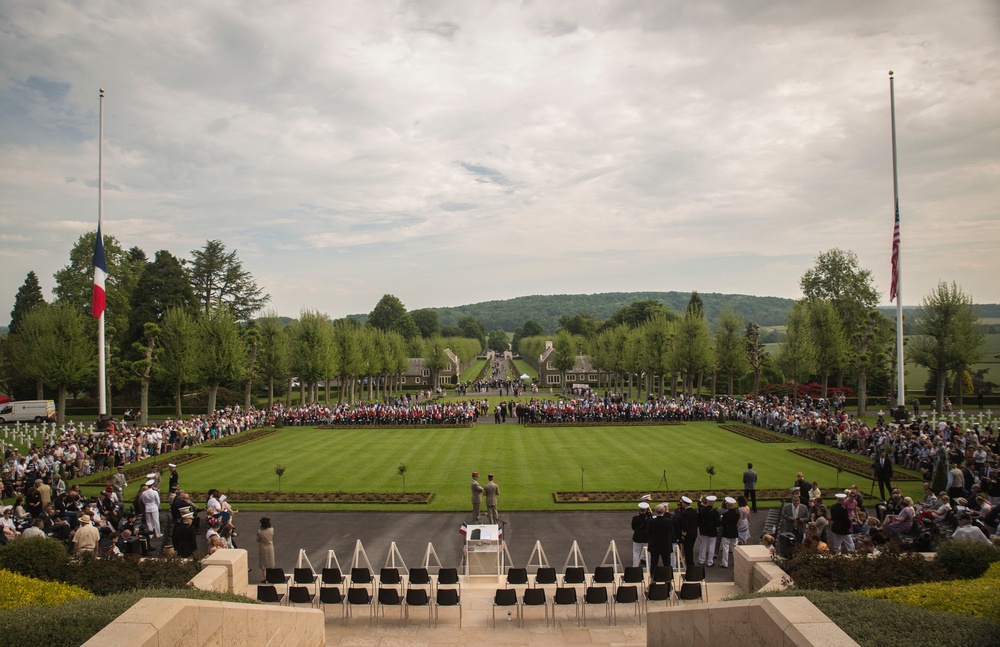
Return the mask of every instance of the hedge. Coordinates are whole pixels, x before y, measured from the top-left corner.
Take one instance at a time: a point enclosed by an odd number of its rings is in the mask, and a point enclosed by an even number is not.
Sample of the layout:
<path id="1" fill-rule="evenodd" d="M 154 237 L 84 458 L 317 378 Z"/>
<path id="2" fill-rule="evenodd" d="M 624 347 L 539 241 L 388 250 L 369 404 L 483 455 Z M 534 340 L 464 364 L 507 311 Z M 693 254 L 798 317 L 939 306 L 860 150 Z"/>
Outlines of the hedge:
<path id="1" fill-rule="evenodd" d="M 865 590 L 858 593 L 874 599 L 881 599 L 933 611 L 944 611 L 961 615 L 966 615 L 1000 624 L 1000 563 L 994 563 L 982 577 L 974 580 L 959 580 L 936 582 L 907 586 Z"/>
<path id="2" fill-rule="evenodd" d="M 241 596 L 188 589 L 143 589 L 98 598 L 75 600 L 57 606 L 27 606 L 8 611 L 0 611 L 0 635 L 4 636 L 7 643 L 19 647 L 75 647 L 84 643 L 127 610 L 142 598 L 173 598 L 196 599 L 257 604 L 254 600 Z"/>

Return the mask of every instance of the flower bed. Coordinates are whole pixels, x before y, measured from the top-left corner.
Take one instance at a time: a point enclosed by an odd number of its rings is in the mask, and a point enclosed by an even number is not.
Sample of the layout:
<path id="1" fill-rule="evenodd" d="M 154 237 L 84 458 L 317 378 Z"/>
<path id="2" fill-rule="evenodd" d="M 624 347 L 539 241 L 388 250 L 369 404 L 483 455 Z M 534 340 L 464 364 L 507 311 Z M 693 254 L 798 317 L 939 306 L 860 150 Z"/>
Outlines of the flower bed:
<path id="1" fill-rule="evenodd" d="M 404 494 L 391 492 L 277 492 L 252 492 L 230 491 L 226 493 L 229 502 L 236 505 L 247 503 L 327 503 L 350 504 L 429 504 L 433 499 L 433 493 L 423 492 L 408 493 Z M 191 492 L 192 500 L 203 500 L 207 498 L 207 493 L 201 492 Z"/>
<path id="2" fill-rule="evenodd" d="M 840 453 L 829 450 L 817 448 L 790 449 L 789 451 L 809 459 L 837 468 L 841 468 L 845 471 L 870 479 L 873 475 L 873 465 L 869 460 L 852 454 Z M 895 469 L 892 481 L 918 481 L 919 477 L 904 473 Z"/>
<path id="3" fill-rule="evenodd" d="M 28 577 L 6 570 L 0 569 L 0 609 L 7 611 L 21 606 L 56 605 L 75 599 L 87 599 L 95 597 L 89 592 L 76 586 L 57 582 L 48 582 Z"/>
<path id="4" fill-rule="evenodd" d="M 144 461 L 126 466 L 123 471 L 128 482 L 145 482 L 147 474 L 154 469 L 158 469 L 168 463 L 173 463 L 179 467 L 210 455 L 206 453 L 176 451 L 156 457 L 155 462 Z M 109 482 L 114 471 L 107 470 L 97 475 L 93 475 L 87 480 L 79 483 L 83 486 L 104 486 Z"/>
<path id="5" fill-rule="evenodd" d="M 637 503 L 643 494 L 651 494 L 653 498 L 650 506 L 654 506 L 659 502 L 667 501 L 672 503 L 678 501 L 681 496 L 686 495 L 693 499 L 699 497 L 702 492 L 706 493 L 711 492 L 717 495 L 720 499 L 727 495 L 735 498 L 743 494 L 742 490 L 729 492 L 717 490 L 701 490 L 692 489 L 683 491 L 667 491 L 647 492 L 631 491 L 557 492 L 553 493 L 554 503 Z M 788 491 L 784 489 L 757 489 L 757 501 L 770 500 L 779 500 L 788 496 Z"/>
<path id="6" fill-rule="evenodd" d="M 749 425 L 740 423 L 720 424 L 720 428 L 740 435 L 762 443 L 785 443 L 794 442 L 794 440 L 773 432 Z"/>
<path id="7" fill-rule="evenodd" d="M 233 447 L 264 438 L 279 432 L 279 430 L 271 428 L 265 429 L 263 428 L 244 431 L 236 434 L 208 442 L 205 446 L 214 447 Z"/>
<path id="8" fill-rule="evenodd" d="M 985 575 L 975 580 L 960 580 L 926 583 L 895 587 L 861 590 L 859 594 L 878 599 L 882 599 L 928 610 L 945 611 L 962 615 L 969 615 L 996 623 L 1000 623 L 1000 563 L 993 565 Z"/>

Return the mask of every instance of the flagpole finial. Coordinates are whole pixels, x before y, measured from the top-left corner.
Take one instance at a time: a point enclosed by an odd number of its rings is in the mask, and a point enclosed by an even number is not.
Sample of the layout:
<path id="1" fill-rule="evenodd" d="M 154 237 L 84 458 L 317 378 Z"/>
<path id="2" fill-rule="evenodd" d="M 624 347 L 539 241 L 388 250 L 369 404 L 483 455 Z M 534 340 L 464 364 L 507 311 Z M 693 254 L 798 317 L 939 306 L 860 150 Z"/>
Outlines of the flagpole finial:
<path id="1" fill-rule="evenodd" d="M 892 76 L 893 78 L 894 73 L 891 69 L 889 72 L 890 79 Z"/>
<path id="2" fill-rule="evenodd" d="M 104 96 L 105 90 L 104 88 L 100 88 L 99 93 L 100 91 L 100 96 L 102 97 Z"/>

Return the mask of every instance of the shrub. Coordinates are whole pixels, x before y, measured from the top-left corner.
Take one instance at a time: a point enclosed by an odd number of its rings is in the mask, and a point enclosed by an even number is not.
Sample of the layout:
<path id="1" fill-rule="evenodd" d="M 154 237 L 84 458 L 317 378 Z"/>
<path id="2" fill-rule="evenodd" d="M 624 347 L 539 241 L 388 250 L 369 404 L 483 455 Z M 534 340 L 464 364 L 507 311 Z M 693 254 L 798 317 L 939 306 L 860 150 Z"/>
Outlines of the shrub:
<path id="1" fill-rule="evenodd" d="M 146 589 L 92 599 L 79 599 L 61 605 L 44 607 L 28 606 L 0 613 L 0 635 L 7 637 L 8 642 L 19 647 L 69 647 L 81 645 L 142 598 L 178 598 L 212 600 L 256 604 L 253 600 L 240 596 L 193 590 L 159 589 Z"/>
<path id="2" fill-rule="evenodd" d="M 802 596 L 808 599 L 862 647 L 908 647 L 958 645 L 964 647 L 993 646 L 1000 640 L 1000 625 L 974 618 L 959 617 L 951 613 L 930 611 L 881 600 L 877 600 L 850 593 L 790 590 L 786 591 L 738 596 L 742 598 Z"/>
<path id="3" fill-rule="evenodd" d="M 0 609 L 8 610 L 24 606 L 44 605 L 44 606 L 61 604 L 73 599 L 85 599 L 94 597 L 92 594 L 78 587 L 61 583 L 41 581 L 35 578 L 28 577 L 9 571 L 0 569 Z"/>
<path id="4" fill-rule="evenodd" d="M 889 586 L 899 586 L 940 580 L 946 578 L 946 570 L 939 564 L 927 561 L 920 554 L 901 552 L 890 545 L 885 547 L 876 557 L 862 552 L 839 556 L 798 549 L 782 566 L 794 581 L 795 588 L 829 591 L 848 591 Z"/>
<path id="5" fill-rule="evenodd" d="M 101 596 L 143 588 L 182 589 L 186 587 L 188 581 L 197 574 L 197 568 L 192 562 L 176 558 L 143 559 L 138 556 L 130 555 L 121 558 L 111 557 L 98 558 L 86 557 L 71 564 L 65 580 Z"/>
<path id="6" fill-rule="evenodd" d="M 872 598 L 888 600 L 909 606 L 935 611 L 945 611 L 962 615 L 967 615 L 996 623 L 1000 621 L 1000 563 L 994 563 L 983 576 L 972 581 L 960 580 L 927 583 L 901 587 L 894 587 L 861 591 L 860 593 Z"/>
<path id="7" fill-rule="evenodd" d="M 67 571 L 69 562 L 69 556 L 65 547 L 59 540 L 47 538 L 29 538 L 11 542 L 4 546 L 0 546 L 0 568 L 28 577 L 49 581 L 59 581 L 64 577 Z"/>
<path id="8" fill-rule="evenodd" d="M 994 562 L 1000 561 L 1000 550 L 991 544 L 985 544 L 962 541 L 945 541 L 939 547 L 934 561 L 944 569 L 951 578 L 972 579 L 982 576 Z"/>

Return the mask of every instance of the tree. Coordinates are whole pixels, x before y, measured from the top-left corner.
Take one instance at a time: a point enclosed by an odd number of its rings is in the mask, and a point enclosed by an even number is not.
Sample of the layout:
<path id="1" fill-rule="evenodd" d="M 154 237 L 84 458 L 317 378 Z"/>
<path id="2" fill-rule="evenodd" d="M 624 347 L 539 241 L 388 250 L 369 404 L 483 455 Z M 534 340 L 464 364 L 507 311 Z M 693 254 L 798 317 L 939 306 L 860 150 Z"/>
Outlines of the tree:
<path id="1" fill-rule="evenodd" d="M 241 335 L 240 327 L 231 311 L 227 308 L 217 308 L 201 318 L 199 328 L 200 343 L 198 357 L 199 372 L 208 389 L 207 413 L 211 415 L 215 411 L 216 399 L 219 387 L 222 383 L 241 380 L 245 369 L 247 350 Z"/>
<path id="2" fill-rule="evenodd" d="M 510 350 L 510 342 L 507 333 L 502 330 L 494 330 L 489 335 L 487 346 L 490 349 L 498 353 L 503 353 Z"/>
<path id="3" fill-rule="evenodd" d="M 251 321 L 241 328 L 243 341 L 247 352 L 243 372 L 243 383 L 244 389 L 243 408 L 250 409 L 252 405 L 252 391 L 253 379 L 256 372 L 256 366 L 259 349 L 260 334 L 255 321 Z"/>
<path id="4" fill-rule="evenodd" d="M 842 322 L 831 301 L 824 299 L 811 299 L 806 302 L 808 324 L 815 349 L 816 368 L 821 378 L 821 397 L 826 398 L 828 393 L 828 384 L 830 375 L 841 369 L 846 353 L 846 341 Z"/>
<path id="5" fill-rule="evenodd" d="M 95 373 L 97 356 L 94 328 L 88 316 L 65 302 L 56 304 L 36 307 L 21 320 L 19 335 L 24 351 L 24 358 L 33 374 L 47 385 L 57 389 L 57 422 L 62 425 L 65 421 L 65 407 L 67 391 L 71 388 L 91 387 Z"/>
<path id="6" fill-rule="evenodd" d="M 129 366 L 133 375 L 139 379 L 140 385 L 140 425 L 146 425 L 148 421 L 148 403 L 149 387 L 157 361 L 162 353 L 162 349 L 159 345 L 160 328 L 155 323 L 149 322 L 145 324 L 143 338 L 133 343 L 133 351 L 140 355 L 141 359 L 131 362 Z"/>
<path id="7" fill-rule="evenodd" d="M 760 391 L 760 384 L 762 369 L 767 361 L 768 355 L 766 350 L 761 342 L 761 336 L 760 327 L 756 322 L 752 322 L 747 325 L 745 333 L 745 339 L 748 362 L 753 372 L 753 382 L 752 395 L 756 400 Z"/>
<path id="8" fill-rule="evenodd" d="M 273 311 L 267 311 L 263 317 L 257 320 L 257 327 L 259 336 L 257 362 L 257 371 L 259 376 L 265 380 L 268 386 L 268 409 L 274 406 L 274 384 L 277 379 L 284 379 L 288 376 L 289 356 L 289 345 L 277 314 Z"/>
<path id="9" fill-rule="evenodd" d="M 640 328 L 640 337 L 642 342 L 643 356 L 642 370 L 647 374 L 647 381 L 660 377 L 660 395 L 664 395 L 663 378 L 670 370 L 670 365 L 673 348 L 673 342 L 676 336 L 676 325 L 665 313 L 661 313 L 648 321 Z M 652 385 L 647 382 L 647 391 L 652 392 Z"/>
<path id="10" fill-rule="evenodd" d="M 514 353 L 519 353 L 520 340 L 527 337 L 533 337 L 543 335 L 543 329 L 539 323 L 529 319 L 515 330 L 511 343 L 511 347 Z"/>
<path id="11" fill-rule="evenodd" d="M 715 338 L 715 348 L 716 366 L 727 378 L 727 394 L 733 396 L 735 379 L 746 373 L 749 368 L 746 344 L 742 334 L 744 327 L 742 318 L 731 309 L 727 307 L 720 314 L 718 320 L 718 328 Z"/>
<path id="12" fill-rule="evenodd" d="M 685 394 L 689 395 L 694 392 L 694 376 L 708 367 L 712 364 L 712 355 L 710 341 L 710 329 L 703 312 L 696 308 L 688 310 L 683 318 L 679 322 L 674 356 L 677 367 L 685 377 Z"/>
<path id="13" fill-rule="evenodd" d="M 313 403 L 317 401 L 316 384 L 331 375 L 334 369 L 333 325 L 328 316 L 317 311 L 303 310 L 296 325 L 288 327 L 291 334 L 290 345 L 291 371 L 298 376 L 301 384 L 309 386 L 309 402 Z"/>
<path id="14" fill-rule="evenodd" d="M 598 321 L 592 314 L 580 312 L 575 315 L 563 315 L 559 317 L 558 331 L 564 331 L 572 335 L 577 335 L 589 339 L 593 338 L 596 334 L 598 327 Z"/>
<path id="15" fill-rule="evenodd" d="M 867 392 L 868 376 L 873 374 L 877 376 L 889 371 L 888 366 L 891 362 L 890 351 L 894 344 L 893 322 L 876 310 L 871 310 L 864 322 L 862 328 L 854 333 L 853 347 L 857 349 L 853 359 L 858 378 L 857 386 L 858 418 L 867 415 Z M 897 398 L 898 402 L 905 406 L 905 402 Z"/>
<path id="16" fill-rule="evenodd" d="M 477 318 L 470 316 L 464 316 L 459 320 L 457 324 L 459 331 L 459 336 L 479 340 L 481 349 L 486 348 L 486 330 L 484 324 Z"/>
<path id="17" fill-rule="evenodd" d="M 219 240 L 208 240 L 201 250 L 192 250 L 193 259 L 190 275 L 191 285 L 202 313 L 209 314 L 213 309 L 224 308 L 229 311 L 237 322 L 246 322 L 271 299 L 256 282 L 251 273 L 243 269 L 242 263 L 237 256 L 236 250 L 226 253 L 225 245 Z"/>
<path id="18" fill-rule="evenodd" d="M 793 384 L 793 401 L 797 400 L 798 384 L 815 370 L 816 362 L 816 348 L 809 325 L 809 315 L 807 301 L 798 301 L 793 307 L 789 314 L 786 324 L 786 333 L 785 340 L 778 351 L 777 362 L 778 367 Z"/>
<path id="19" fill-rule="evenodd" d="M 566 372 L 573 369 L 576 364 L 578 352 L 578 345 L 572 334 L 565 330 L 561 330 L 557 335 L 553 345 L 555 356 L 553 360 L 553 365 L 561 374 L 563 387 L 566 387 Z"/>
<path id="20" fill-rule="evenodd" d="M 41 287 L 37 276 L 33 271 L 29 271 L 24 282 L 16 294 L 13 308 L 10 314 L 11 318 L 8 330 L 9 334 L 17 334 L 20 323 L 26 315 L 36 307 L 45 304 Z"/>
<path id="21" fill-rule="evenodd" d="M 686 310 L 687 313 L 691 313 L 704 315 L 704 306 L 703 301 L 696 291 L 692 291 Z"/>
<path id="22" fill-rule="evenodd" d="M 335 363 L 334 371 L 339 378 L 340 384 L 338 395 L 338 403 L 343 403 L 346 388 L 350 388 L 348 403 L 354 403 L 354 386 L 357 376 L 361 374 L 364 366 L 360 336 L 363 330 L 349 319 L 338 319 L 334 325 L 334 335 L 333 339 Z"/>
<path id="23" fill-rule="evenodd" d="M 677 320 L 677 315 L 661 302 L 654 299 L 646 299 L 633 302 L 615 312 L 597 328 L 597 332 L 602 332 L 623 323 L 631 328 L 637 328 L 656 317 L 665 316 L 668 321 Z M 584 330 L 589 324 L 582 320 L 579 325 Z M 590 315 L 581 314 L 576 317 L 589 317 L 593 319 Z M 576 334 L 585 334 L 582 332 L 570 331 Z M 575 321 L 572 327 L 577 327 Z"/>
<path id="24" fill-rule="evenodd" d="M 382 297 L 368 317 L 366 326 L 379 330 L 398 332 L 405 340 L 410 341 L 419 337 L 419 332 L 416 325 L 403 304 L 398 298 L 388 293 Z"/>
<path id="25" fill-rule="evenodd" d="M 426 339 L 434 336 L 440 334 L 439 325 L 439 316 L 437 311 L 429 308 L 415 310 L 410 312 L 410 316 L 417 328 L 421 337 Z"/>
<path id="26" fill-rule="evenodd" d="M 141 255 L 125 250 L 114 236 L 102 235 L 107 270 L 106 289 L 106 324 L 124 332 L 128 327 L 130 297 L 145 265 L 145 260 Z M 93 256 L 96 239 L 96 230 L 80 236 L 70 252 L 69 264 L 54 274 L 56 284 L 53 291 L 57 301 L 65 303 L 85 314 L 91 315 L 93 288 Z"/>
<path id="27" fill-rule="evenodd" d="M 948 371 L 958 371 L 978 361 L 982 354 L 984 338 L 971 296 L 966 295 L 953 281 L 950 285 L 940 281 L 936 288 L 925 296 L 915 318 L 914 327 L 917 334 L 909 338 L 908 347 L 911 360 L 931 371 L 937 377 L 937 394 L 936 403 L 938 416 L 943 413 L 944 390 Z"/>
<path id="28" fill-rule="evenodd" d="M 180 308 L 193 311 L 196 307 L 196 301 L 188 273 L 179 260 L 167 250 L 156 251 L 154 262 L 145 264 L 130 296 L 130 310 L 129 331 L 125 341 L 131 343 L 139 340 L 145 336 L 144 327 L 146 323 L 160 323 L 166 311 L 172 308 Z"/>
<path id="29" fill-rule="evenodd" d="M 427 350 L 426 365 L 431 371 L 433 388 L 438 388 L 440 379 L 440 372 L 449 366 L 449 359 L 446 352 L 446 347 L 443 338 L 439 337 L 435 337 L 427 341 Z"/>
<path id="30" fill-rule="evenodd" d="M 175 415 L 179 418 L 182 414 L 182 392 L 183 386 L 194 382 L 197 376 L 198 344 L 198 323 L 190 313 L 180 308 L 172 308 L 165 313 L 161 324 L 159 337 L 162 350 L 160 360 L 155 367 L 155 374 L 158 379 L 170 385 L 173 391 L 175 406 Z"/>

